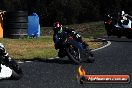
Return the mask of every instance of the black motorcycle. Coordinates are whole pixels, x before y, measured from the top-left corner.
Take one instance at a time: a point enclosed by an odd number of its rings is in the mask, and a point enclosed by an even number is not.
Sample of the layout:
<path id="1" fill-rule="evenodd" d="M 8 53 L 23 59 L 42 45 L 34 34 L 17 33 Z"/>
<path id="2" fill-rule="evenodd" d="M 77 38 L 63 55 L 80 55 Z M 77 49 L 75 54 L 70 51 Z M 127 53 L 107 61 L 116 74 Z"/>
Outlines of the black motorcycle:
<path id="1" fill-rule="evenodd" d="M 87 59 L 87 61 L 92 62 L 94 62 L 95 58 L 94 60 L 94 55 L 92 51 L 87 47 L 89 46 L 86 46 L 79 42 L 75 40 L 73 36 L 69 35 L 67 36 L 69 37 L 64 38 L 60 38 L 61 44 L 60 43 L 61 48 L 59 50 L 58 55 L 61 59 L 62 58 L 66 56 L 68 56 L 69 59 L 73 61 L 77 64 L 81 63 L 82 62 Z"/>

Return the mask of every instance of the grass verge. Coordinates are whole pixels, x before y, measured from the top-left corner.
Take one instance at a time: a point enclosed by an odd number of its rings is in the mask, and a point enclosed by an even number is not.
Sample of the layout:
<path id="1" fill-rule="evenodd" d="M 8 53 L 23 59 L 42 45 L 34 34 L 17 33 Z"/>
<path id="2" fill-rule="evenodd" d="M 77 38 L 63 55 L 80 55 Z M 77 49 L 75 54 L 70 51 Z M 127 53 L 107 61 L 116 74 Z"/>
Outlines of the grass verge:
<path id="1" fill-rule="evenodd" d="M 84 37 L 88 37 L 91 38 L 92 36 L 92 38 L 96 37 L 105 36 L 106 34 L 106 33 L 103 21 L 98 21 L 100 22 L 92 22 L 79 24 L 65 25 L 63 26 L 66 27 L 73 28 L 74 29 L 78 32 Z M 45 35 L 43 36 L 47 35 L 48 35 L 48 36 L 53 34 L 53 29 L 52 31 L 53 27 L 41 27 L 41 35 Z"/>
<path id="2" fill-rule="evenodd" d="M 21 60 L 26 59 L 26 60 L 30 59 L 34 59 L 38 58 L 45 59 L 53 57 L 56 57 L 57 55 L 57 53 L 58 51 L 54 49 L 54 44 L 51 36 L 43 36 L 43 37 L 36 39 L 10 39 L 4 38 L 6 39 L 0 39 L 1 43 L 3 43 L 7 51 L 11 57 L 17 59 L 17 60 Z M 89 38 L 85 38 L 82 40 L 84 40 L 89 44 L 91 48 L 97 48 L 101 46 L 103 44 L 100 42 L 88 42 L 90 41 Z"/>

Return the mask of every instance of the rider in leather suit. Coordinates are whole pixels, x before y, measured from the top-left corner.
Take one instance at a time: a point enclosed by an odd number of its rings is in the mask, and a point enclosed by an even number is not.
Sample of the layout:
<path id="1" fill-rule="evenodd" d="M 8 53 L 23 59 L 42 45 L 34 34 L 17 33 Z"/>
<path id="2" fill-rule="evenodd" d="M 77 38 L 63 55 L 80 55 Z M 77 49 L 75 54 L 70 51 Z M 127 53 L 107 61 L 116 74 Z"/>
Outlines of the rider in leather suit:
<path id="1" fill-rule="evenodd" d="M 60 40 L 59 42 L 59 38 L 64 38 L 69 35 L 75 36 L 74 37 L 74 39 L 82 44 L 83 44 L 84 48 L 87 48 L 85 47 L 89 45 L 85 42 L 81 40 L 83 39 L 82 38 L 80 34 L 76 32 L 75 31 L 74 29 L 70 29 L 66 27 L 61 27 L 63 26 L 59 23 L 61 22 L 56 22 L 54 25 L 54 30 L 53 28 L 54 33 L 53 36 L 53 40 L 55 45 L 54 45 L 56 50 L 59 49 L 59 51 L 58 56 L 61 57 L 59 54 L 61 51 L 60 47 L 61 49 L 61 44 L 60 46 L 61 42 Z M 61 52 L 62 58 L 63 56 Z"/>

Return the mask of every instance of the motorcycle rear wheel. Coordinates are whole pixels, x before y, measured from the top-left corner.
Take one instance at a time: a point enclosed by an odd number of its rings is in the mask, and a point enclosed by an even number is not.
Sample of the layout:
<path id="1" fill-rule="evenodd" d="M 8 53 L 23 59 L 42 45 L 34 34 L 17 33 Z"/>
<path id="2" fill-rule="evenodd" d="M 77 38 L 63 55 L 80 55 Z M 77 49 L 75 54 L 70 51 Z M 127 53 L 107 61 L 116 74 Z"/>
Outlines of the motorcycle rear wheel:
<path id="1" fill-rule="evenodd" d="M 90 63 L 93 63 L 95 60 L 94 56 L 95 57 L 93 53 L 93 52 L 90 51 L 89 53 L 88 60 Z"/>
<path id="2" fill-rule="evenodd" d="M 16 71 L 12 69 L 12 74 L 10 78 L 12 80 L 20 80 L 18 79 L 22 78 L 23 74 L 22 75 L 22 71 L 20 67 L 19 70 L 21 73 L 17 73 Z"/>
<path id="3" fill-rule="evenodd" d="M 17 63 L 16 61 L 12 59 L 9 63 L 9 67 L 11 68 L 13 72 L 11 78 L 12 79 L 16 79 L 16 80 L 20 79 L 23 75 L 22 69 L 21 68 Z"/>
<path id="4" fill-rule="evenodd" d="M 87 47 L 85 51 L 86 53 L 86 57 L 88 62 L 93 63 L 95 60 L 95 56 L 93 52 Z M 88 58 L 87 59 L 87 57 L 88 57 Z"/>

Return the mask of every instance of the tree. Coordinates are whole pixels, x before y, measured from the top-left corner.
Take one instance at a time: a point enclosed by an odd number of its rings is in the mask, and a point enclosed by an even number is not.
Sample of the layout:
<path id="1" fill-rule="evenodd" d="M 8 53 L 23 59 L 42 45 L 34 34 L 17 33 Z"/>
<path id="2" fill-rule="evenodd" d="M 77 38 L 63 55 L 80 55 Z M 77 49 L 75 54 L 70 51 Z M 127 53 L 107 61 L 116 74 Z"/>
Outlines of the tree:
<path id="1" fill-rule="evenodd" d="M 64 24 L 79 23 L 93 21 L 102 20 L 102 19 L 104 16 L 104 14 L 108 14 L 106 13 L 117 15 L 118 12 L 122 10 L 129 14 L 132 14 L 132 4 L 131 6 L 132 0 L 95 0 L 97 1 L 89 0 L 1 0 L 0 7 L 0 9 L 3 9 L 9 11 L 24 10 L 28 10 L 30 14 L 31 13 L 35 12 L 39 15 L 40 19 L 40 23 L 45 26 L 52 26 L 55 21 L 59 21 L 63 23 Z"/>
<path id="2" fill-rule="evenodd" d="M 27 10 L 27 0 L 3 0 L 5 8 L 5 10 L 10 11 L 23 10 Z"/>
<path id="3" fill-rule="evenodd" d="M 65 24 L 66 23 L 75 23 L 77 20 L 77 18 L 79 14 L 80 8 L 80 4 L 79 0 L 76 0 L 76 2 L 73 0 L 60 0 L 62 1 L 58 0 L 53 0 L 49 6 L 50 6 L 49 10 L 51 14 L 50 14 L 52 21 L 58 21 L 56 20 L 60 21 Z"/>

